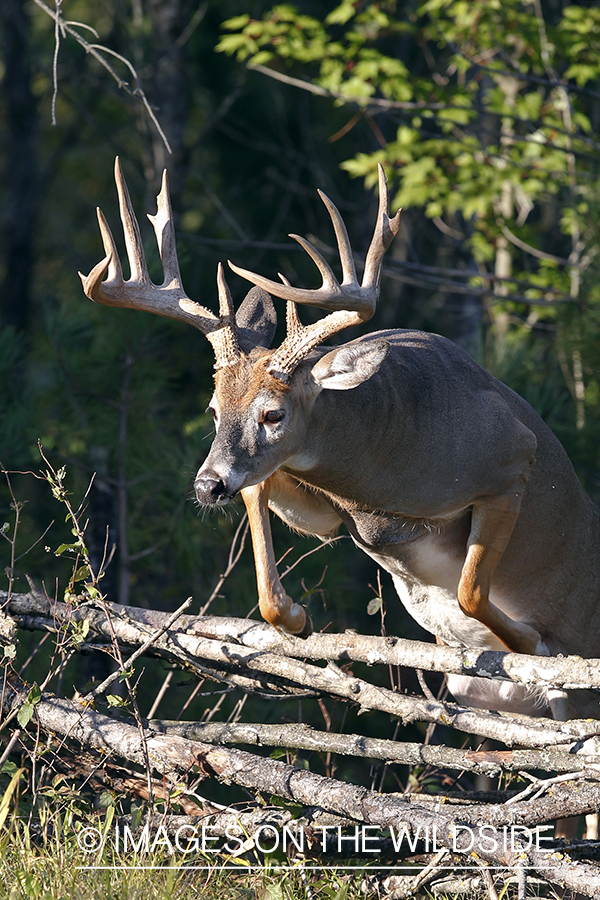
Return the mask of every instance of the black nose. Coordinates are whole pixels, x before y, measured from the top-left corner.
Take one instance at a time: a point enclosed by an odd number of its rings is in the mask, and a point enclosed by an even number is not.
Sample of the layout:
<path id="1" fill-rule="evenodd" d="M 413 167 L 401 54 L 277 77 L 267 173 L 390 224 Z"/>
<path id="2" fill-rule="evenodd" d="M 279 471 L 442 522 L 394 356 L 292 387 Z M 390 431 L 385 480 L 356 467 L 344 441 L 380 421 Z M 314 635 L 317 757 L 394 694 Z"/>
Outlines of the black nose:
<path id="1" fill-rule="evenodd" d="M 199 473 L 194 483 L 194 489 L 198 502 L 202 504 L 214 504 L 225 501 L 230 499 L 224 482 L 215 472 L 209 471 Z"/>

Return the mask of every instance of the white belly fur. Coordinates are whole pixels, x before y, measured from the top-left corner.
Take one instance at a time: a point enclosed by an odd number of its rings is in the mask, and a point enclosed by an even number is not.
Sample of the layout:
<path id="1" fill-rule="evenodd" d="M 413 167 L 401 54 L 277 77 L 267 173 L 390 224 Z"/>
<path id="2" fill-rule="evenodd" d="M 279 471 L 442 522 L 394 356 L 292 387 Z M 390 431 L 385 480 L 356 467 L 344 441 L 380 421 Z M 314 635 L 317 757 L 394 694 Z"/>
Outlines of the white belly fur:
<path id="1" fill-rule="evenodd" d="M 459 646 L 495 650 L 506 650 L 506 646 L 485 626 L 478 621 L 465 615 L 460 608 L 455 594 L 435 585 L 426 585 L 408 578 L 405 574 L 401 576 L 394 574 L 392 578 L 399 598 L 410 615 L 428 632 L 435 635 L 450 646 Z"/>
<path id="2" fill-rule="evenodd" d="M 449 645 L 504 650 L 505 646 L 488 628 L 475 619 L 465 615 L 458 604 L 457 593 L 464 558 L 447 550 L 439 534 L 433 531 L 426 537 L 410 543 L 402 554 L 403 559 L 380 555 L 376 552 L 366 551 L 391 574 L 399 597 L 408 612 L 426 631 L 437 636 Z M 494 598 L 497 605 L 502 607 L 502 603 Z"/>
<path id="3" fill-rule="evenodd" d="M 465 615 L 458 604 L 457 591 L 463 560 L 444 552 L 433 533 L 431 537 L 409 546 L 410 570 L 401 561 L 368 553 L 391 574 L 398 596 L 409 614 L 428 632 L 435 635 L 448 645 L 475 648 L 506 651 L 506 646 L 485 626 L 478 621 Z M 549 713 L 548 693 L 543 689 L 533 689 L 514 683 L 460 675 L 448 675 L 448 688 L 458 703 L 472 707 L 540 716 Z M 503 608 L 502 599 L 492 592 L 490 598 L 498 607 Z M 418 577 L 417 573 L 430 579 L 436 583 L 426 582 Z"/>
<path id="4" fill-rule="evenodd" d="M 457 702 L 462 705 L 484 709 L 536 716 L 549 715 L 550 707 L 547 695 L 547 690 L 543 688 L 532 688 L 507 681 L 493 681 L 483 678 L 458 675 L 447 675 L 447 681 L 449 690 Z"/>

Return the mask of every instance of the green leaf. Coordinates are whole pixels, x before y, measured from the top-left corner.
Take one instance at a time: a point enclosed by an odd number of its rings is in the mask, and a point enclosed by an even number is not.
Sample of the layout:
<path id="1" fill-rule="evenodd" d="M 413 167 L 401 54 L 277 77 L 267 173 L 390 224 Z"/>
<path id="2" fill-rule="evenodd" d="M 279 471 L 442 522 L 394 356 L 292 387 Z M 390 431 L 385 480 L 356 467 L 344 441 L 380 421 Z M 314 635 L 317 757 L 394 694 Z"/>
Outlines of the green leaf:
<path id="1" fill-rule="evenodd" d="M 38 685 L 34 684 L 31 688 L 28 697 L 28 702 L 35 706 L 40 702 L 41 698 L 41 691 Z"/>
<path id="2" fill-rule="evenodd" d="M 262 51 L 253 55 L 249 63 L 250 67 L 254 66 L 265 65 L 273 59 L 274 54 L 268 51 Z"/>
<path id="3" fill-rule="evenodd" d="M 242 60 L 257 50 L 256 42 L 244 34 L 236 34 L 234 35 L 226 35 L 221 38 L 215 49 L 219 52 L 223 52 L 229 55 L 238 54 L 238 59 Z"/>
<path id="4" fill-rule="evenodd" d="M 122 697 L 111 694 L 106 695 L 106 699 L 110 707 L 123 707 L 126 705 L 126 701 Z"/>
<path id="5" fill-rule="evenodd" d="M 25 702 L 18 711 L 17 716 L 17 720 L 21 728 L 25 728 L 31 719 L 33 715 L 34 711 L 34 705 L 28 702 Z"/>
<path id="6" fill-rule="evenodd" d="M 579 87 L 583 87 L 590 81 L 597 79 L 600 71 L 600 66 L 587 63 L 580 63 L 578 64 L 571 64 L 565 73 L 565 77 L 568 79 L 574 79 Z"/>
<path id="7" fill-rule="evenodd" d="M 108 809 L 115 806 L 115 798 L 113 793 L 109 790 L 101 791 L 98 801 L 99 807 L 102 809 Z"/>
<path id="8" fill-rule="evenodd" d="M 440 120 L 458 124 L 466 125 L 470 120 L 474 114 L 473 110 L 450 108 L 439 111 L 438 116 Z"/>
<path id="9" fill-rule="evenodd" d="M 103 845 L 105 842 L 114 818 L 116 808 L 115 801 L 114 797 L 112 797 L 112 803 L 106 807 L 106 813 L 105 820 L 102 831 Z"/>
<path id="10" fill-rule="evenodd" d="M 354 0 L 345 0 L 325 17 L 325 24 L 329 25 L 332 24 L 342 25 L 349 21 L 356 13 L 356 5 Z"/>
<path id="11" fill-rule="evenodd" d="M 139 805 L 132 801 L 131 808 L 131 828 L 135 830 L 141 822 L 143 813 L 143 806 Z"/>
<path id="12" fill-rule="evenodd" d="M 68 544 L 64 543 L 60 545 L 55 552 L 55 556 L 60 556 L 68 550 L 78 551 L 82 549 L 82 545 L 81 540 L 77 542 L 72 544 Z"/>
<path id="13" fill-rule="evenodd" d="M 0 802 L 0 829 L 3 828 L 10 809 L 11 798 L 15 791 L 24 769 L 20 768 L 15 771 L 8 785 Z"/>
<path id="14" fill-rule="evenodd" d="M 222 23 L 222 27 L 227 30 L 236 31 L 242 29 L 247 25 L 250 20 L 250 16 L 248 14 L 244 14 L 232 18 L 227 20 Z"/>
<path id="15" fill-rule="evenodd" d="M 73 642 L 77 645 L 84 641 L 89 633 L 90 625 L 89 619 L 84 619 L 82 622 L 73 622 L 71 629 L 71 635 Z"/>
<path id="16" fill-rule="evenodd" d="M 368 603 L 367 608 L 367 614 L 371 616 L 376 615 L 380 610 L 383 602 L 381 597 L 375 597 Z"/>

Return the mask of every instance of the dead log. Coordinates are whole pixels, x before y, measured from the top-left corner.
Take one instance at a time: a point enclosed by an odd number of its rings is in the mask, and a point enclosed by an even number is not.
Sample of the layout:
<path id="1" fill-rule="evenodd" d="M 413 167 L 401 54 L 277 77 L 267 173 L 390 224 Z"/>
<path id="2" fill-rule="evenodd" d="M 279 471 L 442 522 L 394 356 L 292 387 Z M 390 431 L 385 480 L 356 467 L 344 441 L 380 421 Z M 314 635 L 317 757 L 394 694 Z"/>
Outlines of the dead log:
<path id="1" fill-rule="evenodd" d="M 566 853 L 547 853 L 538 845 L 532 846 L 513 832 L 507 845 L 503 829 L 508 825 L 530 826 L 546 820 L 556 814 L 564 815 L 566 803 L 570 815 L 595 811 L 600 804 L 600 785 L 578 783 L 577 790 L 569 789 L 559 797 L 561 785 L 548 796 L 542 796 L 535 803 L 530 800 L 501 805 L 494 810 L 494 824 L 489 821 L 491 810 L 488 806 L 450 811 L 442 802 L 439 807 L 429 808 L 402 796 L 382 794 L 236 749 L 213 746 L 146 730 L 143 748 L 138 726 L 103 715 L 82 704 L 43 695 L 35 707 L 35 722 L 44 731 L 137 763 L 148 759 L 153 769 L 176 776 L 192 772 L 257 791 L 263 791 L 303 805 L 316 806 L 355 821 L 366 839 L 375 839 L 374 830 L 395 829 L 394 834 L 425 835 L 435 842 L 437 849 L 449 849 L 467 858 L 473 857 L 495 866 L 529 868 L 551 881 L 589 896 L 600 894 L 600 866 L 575 861 Z M 3 708 L 8 712 L 25 702 L 30 689 L 23 685 L 5 685 Z"/>

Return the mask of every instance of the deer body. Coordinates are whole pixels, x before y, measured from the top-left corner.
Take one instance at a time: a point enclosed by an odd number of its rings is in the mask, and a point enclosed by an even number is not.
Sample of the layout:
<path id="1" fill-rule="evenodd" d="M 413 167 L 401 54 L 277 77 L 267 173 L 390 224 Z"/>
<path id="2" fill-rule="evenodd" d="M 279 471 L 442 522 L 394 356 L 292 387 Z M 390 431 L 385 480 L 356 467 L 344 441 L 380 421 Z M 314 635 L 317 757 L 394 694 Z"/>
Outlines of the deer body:
<path id="1" fill-rule="evenodd" d="M 471 509 L 479 500 L 505 493 L 524 474 L 527 480 L 518 516 L 509 540 L 492 578 L 490 600 L 512 618 L 536 628 L 551 654 L 576 652 L 592 656 L 600 651 L 600 627 L 592 627 L 582 636 L 581 621 L 600 624 L 600 519 L 597 509 L 582 489 L 564 449 L 547 426 L 525 401 L 478 366 L 456 346 L 434 335 L 419 335 L 420 342 L 431 350 L 430 356 L 405 346 L 411 335 L 401 332 L 389 340 L 397 348 L 402 387 L 394 396 L 396 433 L 375 462 L 387 483 L 387 500 L 381 494 L 376 513 L 362 512 L 343 502 L 338 504 L 353 539 L 393 575 L 402 600 L 420 624 L 448 644 L 505 648 L 478 620 L 463 615 L 455 600 L 471 528 Z M 419 409 L 419 416 L 403 417 L 403 402 L 413 383 L 426 401 L 416 404 L 409 395 L 409 409 Z M 388 367 L 393 370 L 397 355 L 391 352 L 374 379 L 372 396 L 382 396 L 376 381 L 385 382 Z M 447 598 L 442 608 L 434 599 L 418 599 L 433 587 Z M 578 614 L 564 616 L 568 597 Z M 443 434 L 435 432 L 442 413 L 446 425 Z M 388 410 L 374 408 L 368 414 L 384 416 Z M 378 419 L 371 418 L 376 433 Z M 391 383 L 380 386 L 390 392 Z"/>
<path id="2" fill-rule="evenodd" d="M 385 341 L 390 348 L 375 374 L 349 390 L 316 387 L 311 374 L 323 349 L 300 364 L 285 395 L 293 394 L 293 419 L 282 451 L 271 439 L 269 455 L 256 450 L 259 437 L 243 400 L 254 391 L 263 403 L 280 406 L 285 400 L 271 398 L 262 360 L 259 389 L 247 390 L 253 374 L 240 378 L 240 396 L 231 393 L 232 373 L 227 374 L 228 397 L 222 398 L 218 379 L 213 405 L 224 408 L 213 446 L 197 477 L 196 488 L 203 500 L 204 479 L 218 477 L 225 492 L 233 474 L 231 493 L 261 484 L 262 500 L 292 528 L 326 537 L 343 521 L 357 546 L 391 574 L 399 596 L 410 615 L 425 629 L 450 645 L 504 650 L 509 645 L 475 616 L 466 615 L 456 597 L 473 535 L 473 508 L 496 511 L 496 499 L 517 493 L 520 504 L 492 578 L 488 600 L 517 627 L 511 648 L 542 654 L 600 655 L 600 514 L 581 486 L 561 444 L 529 404 L 483 369 L 455 344 L 437 335 L 399 330 L 369 335 L 354 344 Z M 517 686 L 453 676 L 450 689 L 466 703 L 531 712 L 545 710 L 547 701 Z M 239 430 L 234 443 L 220 437 L 229 434 L 234 420 Z M 276 572 L 270 571 L 271 586 L 277 579 Z M 254 370 L 250 360 L 239 365 Z"/>
<path id="3" fill-rule="evenodd" d="M 114 242 L 102 214 L 98 214 L 107 256 L 83 281 L 86 295 L 108 305 L 135 307 L 192 323 L 208 337 L 216 354 L 215 390 L 210 406 L 216 422 L 216 438 L 193 484 L 200 504 L 220 507 L 241 492 L 248 511 L 255 558 L 260 610 L 265 620 L 294 634 L 308 634 L 312 626 L 303 608 L 288 597 L 279 580 L 270 533 L 269 507 L 294 529 L 327 537 L 343 522 L 356 544 L 390 573 L 405 608 L 428 631 L 446 644 L 538 654 L 572 653 L 600 657 L 600 515 L 580 485 L 563 447 L 531 407 L 450 341 L 436 335 L 404 330 L 380 332 L 328 350 L 319 346 L 328 336 L 371 317 L 377 300 L 383 254 L 399 227 L 399 217 L 388 218 L 386 181 L 381 169 L 378 220 L 359 286 L 345 227 L 334 205 L 322 195 L 335 227 L 342 267 L 341 284 L 315 248 L 297 237 L 321 271 L 324 285 L 317 290 L 303 290 L 230 266 L 255 285 L 236 314 L 219 265 L 219 317 L 190 300 L 183 291 L 175 251 L 167 187 L 164 181 L 154 222 L 165 273 L 164 285 L 156 287 L 148 277 L 138 227 L 118 164 L 117 185 L 132 275 L 124 281 Z M 533 695 L 518 685 L 452 675 L 449 687 L 459 701 L 489 708 L 543 713 L 550 707 L 556 718 L 566 717 L 566 694 L 550 691 Z M 288 301 L 288 334 L 280 348 L 269 350 L 276 318 L 268 291 Z M 305 328 L 298 320 L 295 301 L 327 309 L 330 315 Z M 595 695 L 578 691 L 576 713 L 599 716 Z"/>

